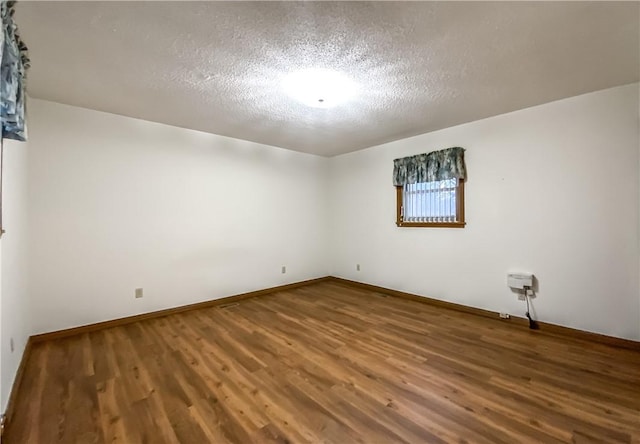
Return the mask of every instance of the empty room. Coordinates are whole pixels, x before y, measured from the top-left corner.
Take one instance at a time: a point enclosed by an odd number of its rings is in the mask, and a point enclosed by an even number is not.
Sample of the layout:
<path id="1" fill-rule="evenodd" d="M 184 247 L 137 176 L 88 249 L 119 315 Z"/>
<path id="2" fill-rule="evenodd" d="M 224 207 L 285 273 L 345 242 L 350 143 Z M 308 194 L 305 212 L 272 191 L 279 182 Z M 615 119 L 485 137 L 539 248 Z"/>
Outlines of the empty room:
<path id="1" fill-rule="evenodd" d="M 640 2 L 126 1 L 0 1 L 0 140 L 0 407 L 3 444 L 498 443 L 640 443 Z"/>

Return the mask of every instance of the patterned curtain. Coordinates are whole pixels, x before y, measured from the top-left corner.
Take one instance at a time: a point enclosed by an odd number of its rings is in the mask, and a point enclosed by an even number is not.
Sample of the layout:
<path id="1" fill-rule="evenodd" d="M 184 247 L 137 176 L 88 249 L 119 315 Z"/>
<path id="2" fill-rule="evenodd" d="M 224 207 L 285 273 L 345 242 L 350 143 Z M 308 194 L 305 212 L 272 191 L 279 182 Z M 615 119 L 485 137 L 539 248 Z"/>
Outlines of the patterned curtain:
<path id="1" fill-rule="evenodd" d="M 26 46 L 19 37 L 17 26 L 13 20 L 15 1 L 9 1 L 1 0 L 0 5 L 1 30 L 0 35 L 0 121 L 1 127 L 0 140 L 5 138 L 26 141 L 25 126 L 25 76 L 29 63 Z"/>
<path id="2" fill-rule="evenodd" d="M 457 179 L 466 179 L 466 169 L 464 159 L 464 149 L 460 147 L 453 147 L 437 151 L 398 159 L 394 159 L 393 180 L 394 186 L 402 186 L 409 184 L 438 181 L 456 178 Z"/>

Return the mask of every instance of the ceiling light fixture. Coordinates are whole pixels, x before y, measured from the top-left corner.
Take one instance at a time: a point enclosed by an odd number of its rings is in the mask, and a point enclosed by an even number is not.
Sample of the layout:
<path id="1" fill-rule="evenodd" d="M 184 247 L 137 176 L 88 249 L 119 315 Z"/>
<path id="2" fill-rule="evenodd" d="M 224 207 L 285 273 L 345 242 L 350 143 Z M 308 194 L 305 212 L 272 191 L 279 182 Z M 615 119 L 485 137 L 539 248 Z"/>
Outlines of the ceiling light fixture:
<path id="1" fill-rule="evenodd" d="M 283 87 L 286 93 L 294 99 L 308 106 L 318 108 L 329 108 L 337 106 L 346 102 L 356 95 L 358 89 L 357 84 L 343 74 L 339 72 L 327 69 L 306 69 L 291 73 L 284 78 L 283 83 Z"/>

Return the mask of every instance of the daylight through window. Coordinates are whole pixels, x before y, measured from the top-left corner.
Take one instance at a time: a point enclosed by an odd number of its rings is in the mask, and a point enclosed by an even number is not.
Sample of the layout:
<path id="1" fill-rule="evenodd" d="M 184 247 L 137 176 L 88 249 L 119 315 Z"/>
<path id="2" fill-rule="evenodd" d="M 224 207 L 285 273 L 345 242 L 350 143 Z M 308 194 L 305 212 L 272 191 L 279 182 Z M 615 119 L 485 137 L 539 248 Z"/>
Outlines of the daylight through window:
<path id="1" fill-rule="evenodd" d="M 464 196 L 463 191 L 464 181 L 460 179 L 446 179 L 446 180 L 427 182 L 420 182 L 397 187 L 398 199 L 398 226 L 441 226 L 460 227 L 464 226 Z"/>

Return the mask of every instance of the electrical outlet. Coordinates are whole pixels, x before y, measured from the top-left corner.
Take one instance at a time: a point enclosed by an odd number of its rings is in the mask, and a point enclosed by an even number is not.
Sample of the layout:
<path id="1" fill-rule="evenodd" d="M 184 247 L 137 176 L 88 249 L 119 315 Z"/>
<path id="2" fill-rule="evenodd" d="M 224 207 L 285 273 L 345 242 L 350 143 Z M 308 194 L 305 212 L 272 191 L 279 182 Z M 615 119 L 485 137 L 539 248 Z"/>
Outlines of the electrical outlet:
<path id="1" fill-rule="evenodd" d="M 511 316 L 507 313 L 502 312 L 500 313 L 499 314 L 500 318 L 503 319 L 509 319 L 510 317 Z"/>
<path id="2" fill-rule="evenodd" d="M 286 266 L 282 266 L 281 269 L 281 273 L 284 274 L 286 273 Z"/>
<path id="3" fill-rule="evenodd" d="M 143 296 L 143 288 L 136 288 L 135 291 L 135 298 L 142 298 Z"/>
<path id="4" fill-rule="evenodd" d="M 12 336 L 10 339 L 10 351 L 13 352 L 14 352 L 15 347 L 14 344 L 14 340 Z"/>
<path id="5" fill-rule="evenodd" d="M 518 296 L 518 300 L 523 301 L 527 300 L 526 299 L 526 295 L 523 293 L 519 293 Z"/>
<path id="6" fill-rule="evenodd" d="M 356 264 L 356 270 L 359 271 L 360 271 L 361 267 L 360 264 Z"/>

